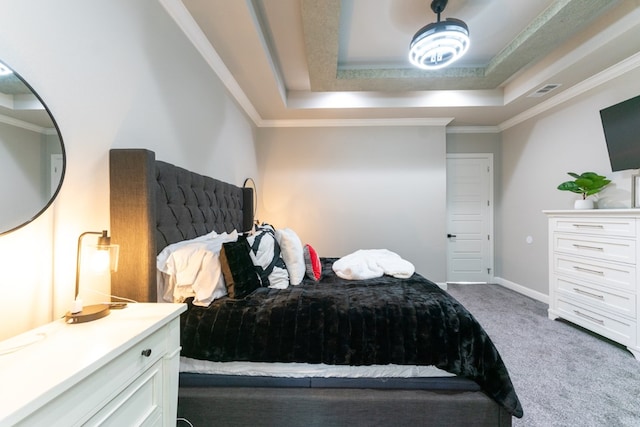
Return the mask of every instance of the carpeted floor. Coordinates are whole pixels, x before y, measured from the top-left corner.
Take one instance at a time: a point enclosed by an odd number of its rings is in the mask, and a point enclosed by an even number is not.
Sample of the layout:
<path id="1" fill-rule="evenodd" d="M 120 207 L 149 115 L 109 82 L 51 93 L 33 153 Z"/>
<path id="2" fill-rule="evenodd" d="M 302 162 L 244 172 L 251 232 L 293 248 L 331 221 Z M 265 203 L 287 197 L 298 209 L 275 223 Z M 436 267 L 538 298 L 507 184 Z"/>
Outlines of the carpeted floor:
<path id="1" fill-rule="evenodd" d="M 448 292 L 472 312 L 492 338 L 510 372 L 511 377 L 524 409 L 524 418 L 514 420 L 514 426 L 539 427 L 597 427 L 640 426 L 640 362 L 635 360 L 631 353 L 620 346 L 563 321 L 553 321 L 547 318 L 547 305 L 498 285 L 463 285 L 449 284 Z"/>

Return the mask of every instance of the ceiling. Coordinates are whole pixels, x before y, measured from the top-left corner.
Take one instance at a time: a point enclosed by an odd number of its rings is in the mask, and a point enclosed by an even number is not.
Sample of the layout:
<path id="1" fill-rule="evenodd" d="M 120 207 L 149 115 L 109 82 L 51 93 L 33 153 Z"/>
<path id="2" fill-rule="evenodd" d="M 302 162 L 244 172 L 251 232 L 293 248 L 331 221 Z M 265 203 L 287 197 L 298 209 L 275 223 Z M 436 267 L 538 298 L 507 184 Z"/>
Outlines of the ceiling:
<path id="1" fill-rule="evenodd" d="M 289 126 L 378 123 L 385 124 L 445 124 L 456 127 L 502 129 L 586 90 L 616 74 L 616 69 L 640 66 L 640 0 L 450 0 L 441 18 L 458 18 L 468 23 L 472 46 L 463 58 L 445 70 L 423 71 L 410 66 L 407 57 L 408 45 L 416 31 L 437 18 L 430 8 L 431 0 L 160 0 L 222 79 L 231 93 L 258 126 Z M 555 88 L 543 94 L 535 93 L 542 88 Z"/>

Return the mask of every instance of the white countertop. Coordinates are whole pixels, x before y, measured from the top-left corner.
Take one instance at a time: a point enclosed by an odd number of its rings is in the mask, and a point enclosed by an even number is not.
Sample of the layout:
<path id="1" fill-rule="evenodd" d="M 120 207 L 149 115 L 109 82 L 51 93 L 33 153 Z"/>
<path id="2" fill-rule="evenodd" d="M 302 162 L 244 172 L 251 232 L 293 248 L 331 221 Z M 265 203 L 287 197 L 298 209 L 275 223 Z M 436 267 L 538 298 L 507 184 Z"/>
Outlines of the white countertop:
<path id="1" fill-rule="evenodd" d="M 0 425 L 6 417 L 35 403 L 43 404 L 71 387 L 87 375 L 115 358 L 120 349 L 128 347 L 130 342 L 150 335 L 186 310 L 185 304 L 133 303 L 123 309 L 111 311 L 108 316 L 91 322 L 76 324 L 68 324 L 62 319 L 0 342 Z"/>

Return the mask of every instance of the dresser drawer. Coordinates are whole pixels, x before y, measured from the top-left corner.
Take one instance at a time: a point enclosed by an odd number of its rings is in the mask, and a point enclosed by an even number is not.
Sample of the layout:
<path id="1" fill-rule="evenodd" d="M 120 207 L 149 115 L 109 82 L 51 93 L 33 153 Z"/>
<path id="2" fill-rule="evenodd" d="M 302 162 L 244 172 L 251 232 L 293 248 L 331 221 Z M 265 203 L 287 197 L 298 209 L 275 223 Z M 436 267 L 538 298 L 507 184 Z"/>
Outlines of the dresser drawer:
<path id="1" fill-rule="evenodd" d="M 594 261 L 586 261 L 582 259 L 555 253 L 554 258 L 555 272 L 574 278 L 583 279 L 587 281 L 594 282 L 607 286 L 626 290 L 635 294 L 636 284 L 636 266 Z"/>
<path id="2" fill-rule="evenodd" d="M 605 260 L 632 264 L 636 264 L 636 240 L 608 238 L 599 236 L 586 236 L 556 233 L 553 238 L 555 251 L 573 255 L 585 256 L 599 260 Z"/>
<path id="3" fill-rule="evenodd" d="M 590 305 L 597 309 L 608 311 L 619 315 L 628 317 L 635 320 L 637 316 L 636 309 L 636 295 L 620 291 L 615 291 L 609 288 L 605 288 L 560 276 L 555 276 L 555 285 L 558 297 L 568 300 L 575 301 Z"/>
<path id="4" fill-rule="evenodd" d="M 604 314 L 578 303 L 559 297 L 557 300 L 557 310 L 561 317 L 583 327 L 624 345 L 629 345 L 635 341 L 636 322 L 623 319 L 616 316 Z"/>
<path id="5" fill-rule="evenodd" d="M 593 217 L 591 218 L 555 218 L 552 222 L 551 226 L 553 231 L 589 234 L 608 236 L 636 237 L 636 224 L 635 219 L 629 218 L 607 218 Z"/>
<path id="6" fill-rule="evenodd" d="M 134 344 L 123 353 L 103 366 L 90 377 L 86 378 L 65 393 L 63 398 L 67 402 L 79 402 L 74 406 L 70 407 L 59 402 L 62 397 L 53 400 L 29 417 L 22 425 L 37 426 L 41 425 L 67 427 L 74 424 L 70 420 L 77 420 L 84 423 L 100 409 L 111 401 L 135 379 L 159 361 L 168 350 L 169 342 L 169 330 L 166 326 L 151 335 Z M 173 347 L 177 347 L 179 343 L 173 343 Z M 70 352 L 69 357 L 73 358 L 73 352 Z"/>
<path id="7" fill-rule="evenodd" d="M 549 315 L 550 319 L 563 318 L 626 346 L 640 362 L 640 330 L 638 323 L 640 316 L 640 296 L 638 290 L 640 259 L 640 209 L 601 209 L 580 211 L 571 210 L 545 211 L 548 216 L 549 234 L 548 244 L 549 254 Z"/>
<path id="8" fill-rule="evenodd" d="M 159 361 L 114 398 L 84 425 L 88 427 L 93 426 L 105 427 L 110 426 L 116 427 L 125 426 L 159 426 L 162 413 L 162 389 L 163 379 L 162 362 Z"/>

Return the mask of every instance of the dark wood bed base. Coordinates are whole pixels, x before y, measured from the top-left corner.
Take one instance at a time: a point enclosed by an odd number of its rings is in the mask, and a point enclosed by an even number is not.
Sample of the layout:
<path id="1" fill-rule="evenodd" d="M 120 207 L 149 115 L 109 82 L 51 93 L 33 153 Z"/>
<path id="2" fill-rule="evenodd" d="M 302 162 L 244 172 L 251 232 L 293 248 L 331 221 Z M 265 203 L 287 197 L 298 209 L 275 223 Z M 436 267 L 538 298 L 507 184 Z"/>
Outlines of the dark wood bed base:
<path id="1" fill-rule="evenodd" d="M 376 388 L 366 384 L 343 387 L 333 386 L 268 386 L 252 383 L 241 385 L 217 382 L 216 376 L 199 376 L 197 381 L 182 377 L 179 392 L 178 415 L 187 419 L 195 426 L 221 425 L 326 426 L 359 425 L 376 426 L 399 425 L 442 426 L 512 426 L 511 415 L 482 392 L 465 390 L 459 382 L 450 390 L 408 387 L 398 388 L 396 380 L 394 388 Z M 251 189 L 245 189 L 194 173 L 165 162 L 156 161 L 154 152 L 143 149 L 112 149 L 110 153 L 110 207 L 112 240 L 120 245 L 119 270 L 112 275 L 112 294 L 142 302 L 156 302 L 156 256 L 166 245 L 214 231 L 249 230 L 252 225 L 253 200 Z"/>

